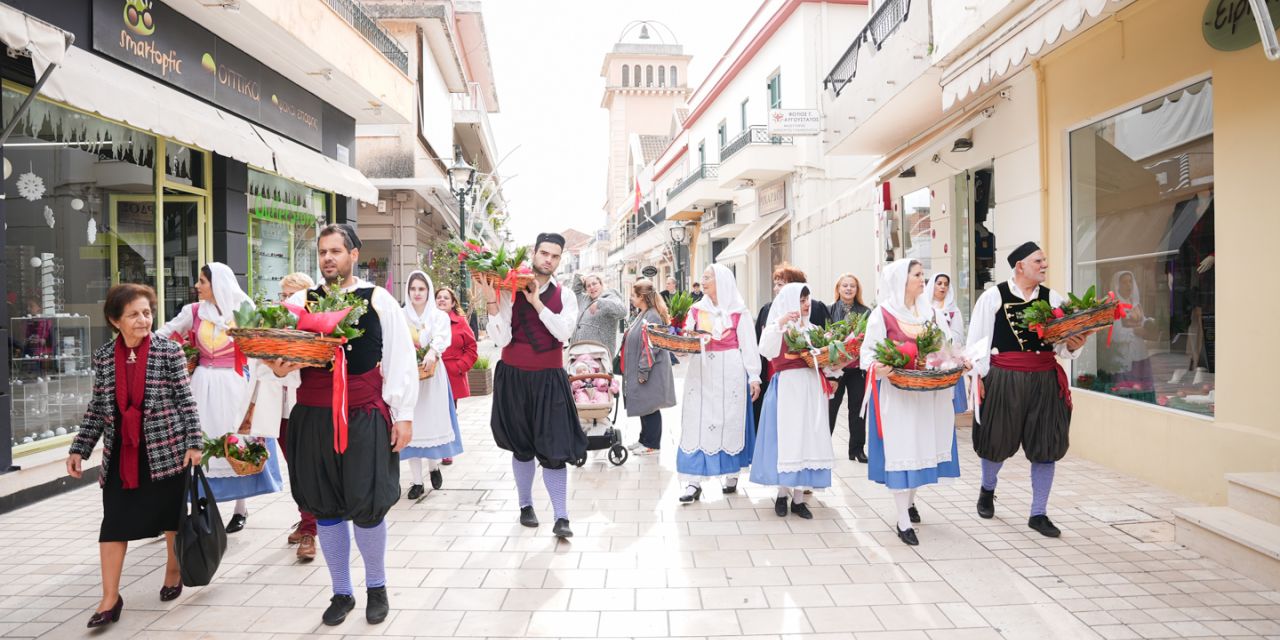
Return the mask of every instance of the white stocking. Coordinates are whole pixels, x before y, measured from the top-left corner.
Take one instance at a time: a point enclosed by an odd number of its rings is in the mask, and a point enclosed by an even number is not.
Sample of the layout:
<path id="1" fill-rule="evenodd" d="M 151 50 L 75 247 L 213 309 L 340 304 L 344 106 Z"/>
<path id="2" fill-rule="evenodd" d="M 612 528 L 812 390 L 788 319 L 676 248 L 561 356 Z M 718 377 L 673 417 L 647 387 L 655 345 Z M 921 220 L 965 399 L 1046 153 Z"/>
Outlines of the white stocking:
<path id="1" fill-rule="evenodd" d="M 243 517 L 248 515 L 247 499 L 238 499 L 235 503 L 234 510 L 234 514 L 242 515 Z"/>
<path id="2" fill-rule="evenodd" d="M 787 498 L 791 492 L 787 487 L 779 486 L 777 492 L 777 498 Z"/>
<path id="3" fill-rule="evenodd" d="M 804 504 L 806 498 L 803 488 L 797 487 L 792 490 L 792 499 L 793 503 L 798 504 Z"/>
<path id="4" fill-rule="evenodd" d="M 411 458 L 409 462 L 413 478 L 413 485 L 424 485 L 422 462 L 421 458 Z"/>
<path id="5" fill-rule="evenodd" d="M 911 505 L 912 495 L 912 491 L 905 490 L 892 491 L 895 501 L 897 509 L 897 526 L 900 530 L 905 531 L 912 528 L 908 510 Z"/>

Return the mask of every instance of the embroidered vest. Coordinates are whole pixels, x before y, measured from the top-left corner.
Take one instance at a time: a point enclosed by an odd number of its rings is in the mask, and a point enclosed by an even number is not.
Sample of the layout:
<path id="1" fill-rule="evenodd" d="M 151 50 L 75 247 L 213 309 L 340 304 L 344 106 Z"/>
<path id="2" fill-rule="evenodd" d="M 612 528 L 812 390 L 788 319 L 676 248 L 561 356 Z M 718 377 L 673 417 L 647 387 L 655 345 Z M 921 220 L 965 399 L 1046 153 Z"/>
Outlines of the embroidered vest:
<path id="1" fill-rule="evenodd" d="M 1030 301 L 1024 301 L 1011 291 L 1008 281 L 999 284 L 998 288 L 1001 298 L 1001 307 L 995 318 L 992 345 L 998 352 L 1052 352 L 1052 347 L 1039 338 L 1035 332 L 1018 326 L 1020 316 L 1036 299 L 1049 302 L 1049 288 L 1041 286 L 1037 298 Z"/>
<path id="2" fill-rule="evenodd" d="M 543 323 L 533 305 L 528 302 L 524 295 L 517 295 L 513 305 L 511 326 L 512 340 L 503 350 L 501 360 L 511 366 L 525 370 L 534 370 L 557 369 L 563 367 L 563 343 L 556 338 Z M 539 297 L 543 305 L 552 312 L 559 314 L 563 309 L 559 286 L 553 282 Z"/>

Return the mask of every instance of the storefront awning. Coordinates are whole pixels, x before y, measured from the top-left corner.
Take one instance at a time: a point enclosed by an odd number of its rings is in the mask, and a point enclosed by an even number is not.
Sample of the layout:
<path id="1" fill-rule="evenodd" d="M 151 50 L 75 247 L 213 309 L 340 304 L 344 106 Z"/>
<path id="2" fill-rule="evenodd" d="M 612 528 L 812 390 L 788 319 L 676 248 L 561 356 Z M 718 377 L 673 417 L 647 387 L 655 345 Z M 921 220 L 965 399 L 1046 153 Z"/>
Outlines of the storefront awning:
<path id="1" fill-rule="evenodd" d="M 38 77 L 47 67 L 61 64 L 69 47 L 74 40 L 73 35 L 46 22 L 33 17 L 6 4 L 0 2 L 0 42 L 16 50 L 24 50 L 30 53 Z"/>
<path id="2" fill-rule="evenodd" d="M 1059 44 L 1060 37 L 1076 30 L 1088 19 L 1097 18 L 1106 8 L 1117 9 L 1133 0 L 1042 0 L 1035 2 L 1006 22 L 1009 28 L 998 31 L 971 49 L 972 54 L 964 56 L 944 72 L 942 80 L 943 89 L 942 104 L 944 111 L 985 84 L 1001 77 L 1024 61 L 1028 55 L 1038 54 L 1047 46 Z"/>
<path id="3" fill-rule="evenodd" d="M 787 219 L 787 211 L 782 211 L 763 216 L 758 218 L 749 225 L 722 251 L 715 257 L 718 262 L 744 257 L 764 238 L 781 226 Z"/>
<path id="4" fill-rule="evenodd" d="M 359 171 L 272 132 L 255 125 L 251 126 L 275 155 L 275 170 L 282 175 L 327 191 L 331 191 L 372 204 L 378 202 L 378 189 Z"/>

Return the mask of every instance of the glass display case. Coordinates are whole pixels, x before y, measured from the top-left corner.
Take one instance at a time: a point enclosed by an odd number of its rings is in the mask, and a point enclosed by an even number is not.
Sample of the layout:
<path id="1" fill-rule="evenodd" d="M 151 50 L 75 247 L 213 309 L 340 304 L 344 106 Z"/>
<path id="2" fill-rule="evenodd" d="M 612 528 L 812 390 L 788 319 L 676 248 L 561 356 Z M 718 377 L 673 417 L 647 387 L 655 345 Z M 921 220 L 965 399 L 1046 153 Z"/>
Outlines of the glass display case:
<path id="1" fill-rule="evenodd" d="M 280 293 L 280 279 L 292 272 L 292 241 L 291 224 L 286 221 L 265 216 L 255 213 L 251 219 L 250 244 L 252 266 L 251 270 L 250 295 L 267 300 L 276 300 Z"/>
<path id="2" fill-rule="evenodd" d="M 57 313 L 49 315 L 36 314 L 11 318 L 11 372 L 13 445 L 18 446 L 65 435 L 77 430 L 92 393 L 93 375 L 91 368 L 90 318 L 84 315 Z"/>

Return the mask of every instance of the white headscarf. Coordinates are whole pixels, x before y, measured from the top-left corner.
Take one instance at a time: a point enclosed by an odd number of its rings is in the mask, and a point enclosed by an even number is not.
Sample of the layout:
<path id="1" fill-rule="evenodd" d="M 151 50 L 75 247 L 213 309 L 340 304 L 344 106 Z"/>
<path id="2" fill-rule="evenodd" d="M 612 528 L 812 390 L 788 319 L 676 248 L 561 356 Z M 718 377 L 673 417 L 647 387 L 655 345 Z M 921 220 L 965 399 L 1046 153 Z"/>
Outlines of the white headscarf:
<path id="1" fill-rule="evenodd" d="M 437 308 L 435 301 L 435 291 L 433 282 L 429 275 L 419 269 L 411 272 L 405 282 L 403 297 L 403 308 L 406 316 L 411 324 L 415 325 L 418 330 L 429 329 L 434 326 L 433 322 L 435 315 L 445 313 Z M 420 275 L 425 281 L 428 291 L 426 304 L 422 314 L 418 314 L 410 298 L 409 290 L 415 275 Z"/>
<path id="2" fill-rule="evenodd" d="M 1141 296 L 1136 275 L 1130 271 L 1120 271 L 1113 275 L 1111 289 L 1121 301 L 1136 307 L 1141 305 Z M 1130 275 L 1132 282 L 1132 290 L 1129 296 L 1125 297 L 1121 292 L 1121 282 L 1124 275 Z"/>
<path id="3" fill-rule="evenodd" d="M 878 279 L 877 292 L 877 302 L 880 307 L 886 309 L 900 321 L 916 324 L 935 317 L 929 298 L 924 291 L 917 297 L 913 306 L 915 313 L 905 304 L 905 289 L 912 263 L 917 261 L 910 259 L 901 259 L 888 264 L 882 269 Z"/>
<path id="4" fill-rule="evenodd" d="M 747 314 L 749 312 L 736 285 L 736 279 L 731 270 L 720 264 L 709 265 L 715 276 L 716 302 L 712 302 L 711 296 L 705 295 L 698 301 L 694 303 L 692 307 L 712 317 L 712 336 L 718 339 L 724 336 L 726 332 L 736 330 L 736 326 L 732 321 L 732 313 Z"/>
<path id="5" fill-rule="evenodd" d="M 933 275 L 930 279 L 923 294 L 930 304 L 945 314 L 960 311 L 955 302 L 954 280 L 948 273 L 940 272 Z M 949 285 L 945 299 L 939 308 L 935 300 L 935 296 L 937 281 L 939 277 L 945 277 L 949 280 Z"/>
<path id="6" fill-rule="evenodd" d="M 780 319 L 789 313 L 801 311 L 801 301 L 802 295 L 808 287 L 807 283 L 788 283 L 781 289 L 771 304 L 766 326 L 776 326 Z M 800 320 L 801 325 L 809 325 L 809 315 L 804 315 Z M 812 303 L 809 310 L 812 314 Z"/>
<path id="7" fill-rule="evenodd" d="M 199 319 L 212 322 L 219 331 L 224 331 L 234 325 L 234 313 L 246 301 L 253 305 L 251 300 L 240 287 L 231 268 L 223 263 L 211 262 L 206 265 L 211 275 L 210 281 L 214 299 L 213 303 L 199 304 Z"/>

